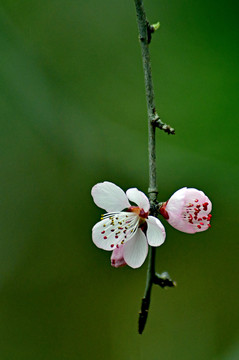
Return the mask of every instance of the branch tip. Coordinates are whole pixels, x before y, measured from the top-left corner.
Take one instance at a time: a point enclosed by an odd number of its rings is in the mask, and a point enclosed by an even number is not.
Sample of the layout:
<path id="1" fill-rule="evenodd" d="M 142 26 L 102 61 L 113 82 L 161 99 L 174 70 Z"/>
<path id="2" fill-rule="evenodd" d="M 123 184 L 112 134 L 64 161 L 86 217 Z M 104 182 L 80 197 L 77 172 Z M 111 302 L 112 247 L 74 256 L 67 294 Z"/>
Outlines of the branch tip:
<path id="1" fill-rule="evenodd" d="M 157 116 L 156 118 L 152 120 L 152 124 L 156 129 L 156 127 L 160 129 L 169 134 L 174 135 L 175 133 L 175 129 L 171 127 L 172 126 L 166 124 L 162 122 L 160 118 Z"/>
<path id="2" fill-rule="evenodd" d="M 175 287 L 177 286 L 176 282 L 172 280 L 167 272 L 163 272 L 162 274 L 158 274 L 156 273 L 153 280 L 154 284 L 156 284 L 163 288 L 168 287 Z"/>
<path id="3" fill-rule="evenodd" d="M 159 29 L 160 25 L 160 22 L 158 22 L 156 23 L 151 25 L 150 28 L 150 29 L 152 33 Z"/>

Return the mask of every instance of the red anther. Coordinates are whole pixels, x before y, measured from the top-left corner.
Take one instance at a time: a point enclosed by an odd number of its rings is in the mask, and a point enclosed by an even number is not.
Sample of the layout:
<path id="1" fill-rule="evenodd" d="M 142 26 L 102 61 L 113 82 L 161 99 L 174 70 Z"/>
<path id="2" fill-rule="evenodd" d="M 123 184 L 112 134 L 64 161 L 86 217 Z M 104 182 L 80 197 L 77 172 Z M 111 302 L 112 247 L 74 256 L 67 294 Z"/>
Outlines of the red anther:
<path id="1" fill-rule="evenodd" d="M 208 227 L 211 227 L 210 223 L 209 225 L 208 223 Z"/>
<path id="2" fill-rule="evenodd" d="M 200 222 L 200 225 L 204 225 L 204 223 L 202 222 Z"/>
<path id="3" fill-rule="evenodd" d="M 201 206 L 202 205 L 197 205 L 195 206 L 199 209 Z"/>
<path id="4" fill-rule="evenodd" d="M 204 216 L 203 219 L 204 220 L 206 220 L 208 218 Z"/>
<path id="5" fill-rule="evenodd" d="M 117 243 L 116 247 L 119 248 L 119 245 Z"/>
<path id="6" fill-rule="evenodd" d="M 107 239 L 107 236 L 104 236 L 104 239 Z"/>
<path id="7" fill-rule="evenodd" d="M 116 229 L 111 229 L 111 232 L 114 232 L 115 230 Z"/>
<path id="8" fill-rule="evenodd" d="M 202 218 L 198 218 L 198 221 L 202 221 Z"/>
<path id="9" fill-rule="evenodd" d="M 207 211 L 208 203 L 206 201 L 204 204 L 203 202 L 203 207 L 204 211 Z"/>
<path id="10" fill-rule="evenodd" d="M 118 237 L 118 235 L 115 235 L 116 240 Z"/>
<path id="11" fill-rule="evenodd" d="M 114 246 L 114 244 L 109 245 L 111 246 L 112 249 Z"/>
<path id="12" fill-rule="evenodd" d="M 105 232 L 106 231 L 102 231 L 101 234 L 104 234 Z"/>
<path id="13" fill-rule="evenodd" d="M 201 229 L 201 226 L 199 225 L 196 226 L 200 229 Z"/>
<path id="14" fill-rule="evenodd" d="M 200 200 L 196 199 L 195 198 L 195 202 L 198 202 Z"/>

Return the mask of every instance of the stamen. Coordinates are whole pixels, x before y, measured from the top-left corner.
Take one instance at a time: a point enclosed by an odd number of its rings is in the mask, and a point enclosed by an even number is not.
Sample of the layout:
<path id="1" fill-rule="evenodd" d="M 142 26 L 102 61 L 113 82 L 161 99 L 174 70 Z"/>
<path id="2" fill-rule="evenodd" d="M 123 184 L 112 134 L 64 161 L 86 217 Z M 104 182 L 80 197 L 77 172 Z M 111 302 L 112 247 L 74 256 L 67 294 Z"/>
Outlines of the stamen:
<path id="1" fill-rule="evenodd" d="M 208 203 L 209 202 L 205 202 L 204 204 L 203 202 L 203 207 L 204 211 L 207 211 Z"/>

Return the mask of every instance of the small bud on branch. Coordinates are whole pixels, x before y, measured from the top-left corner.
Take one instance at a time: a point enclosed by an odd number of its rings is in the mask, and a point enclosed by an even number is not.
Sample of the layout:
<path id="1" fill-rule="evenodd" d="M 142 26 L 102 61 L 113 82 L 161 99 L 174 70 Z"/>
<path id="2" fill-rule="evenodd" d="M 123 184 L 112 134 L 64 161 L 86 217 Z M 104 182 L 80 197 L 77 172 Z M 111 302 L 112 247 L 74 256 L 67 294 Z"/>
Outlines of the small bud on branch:
<path id="1" fill-rule="evenodd" d="M 153 126 L 158 128 L 169 134 L 170 134 L 174 135 L 175 133 L 175 129 L 171 127 L 172 126 L 166 124 L 162 122 L 160 118 L 157 116 L 156 118 L 152 120 L 152 124 Z"/>

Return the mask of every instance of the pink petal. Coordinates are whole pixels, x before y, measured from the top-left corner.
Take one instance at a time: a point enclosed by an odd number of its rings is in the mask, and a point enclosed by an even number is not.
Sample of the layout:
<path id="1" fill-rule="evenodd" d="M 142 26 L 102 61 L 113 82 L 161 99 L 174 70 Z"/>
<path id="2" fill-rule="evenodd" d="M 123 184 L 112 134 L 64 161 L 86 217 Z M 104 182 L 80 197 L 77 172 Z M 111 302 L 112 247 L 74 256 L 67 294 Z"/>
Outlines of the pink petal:
<path id="1" fill-rule="evenodd" d="M 167 212 L 171 212 L 172 213 L 174 212 L 181 213 L 182 210 L 184 206 L 187 189 L 185 186 L 184 188 L 180 189 L 173 194 L 168 201 L 167 204 L 166 208 Z"/>
<path id="2" fill-rule="evenodd" d="M 202 191 L 192 188 L 186 188 L 186 187 L 179 190 L 173 194 L 167 203 L 165 209 L 167 211 L 169 218 L 167 219 L 170 225 L 180 231 L 187 233 L 194 233 L 203 231 L 207 230 L 210 225 L 210 219 L 208 216 L 211 211 L 212 207 L 211 201 L 209 199 Z"/>
<path id="3" fill-rule="evenodd" d="M 136 188 L 131 188 L 126 191 L 126 194 L 129 200 L 135 203 L 146 212 L 148 212 L 150 207 L 150 205 L 149 201 L 147 197 L 144 193 L 140 191 Z"/>
<path id="4" fill-rule="evenodd" d="M 165 228 L 164 227 L 162 223 L 157 218 L 152 216 L 148 216 L 147 223 L 147 228 L 146 235 L 149 245 L 154 246 L 154 247 L 162 245 L 165 240 L 166 236 Z"/>
<path id="5" fill-rule="evenodd" d="M 133 268 L 137 268 L 141 266 L 144 262 L 146 258 L 148 251 L 148 246 L 146 238 L 142 230 L 138 229 L 134 236 L 126 243 L 124 245 L 124 259 L 127 264 L 131 267 Z"/>
<path id="6" fill-rule="evenodd" d="M 121 267 L 126 265 L 126 263 L 123 256 L 123 249 L 124 245 L 120 245 L 117 249 L 117 246 L 113 251 L 111 257 L 111 265 L 116 268 Z"/>
<path id="7" fill-rule="evenodd" d="M 104 209 L 108 212 L 117 212 L 130 207 L 130 204 L 126 195 L 122 189 L 116 185 L 110 182 L 106 181 L 105 182 L 96 184 L 92 189 L 91 193 L 94 201 L 97 206 Z"/>

